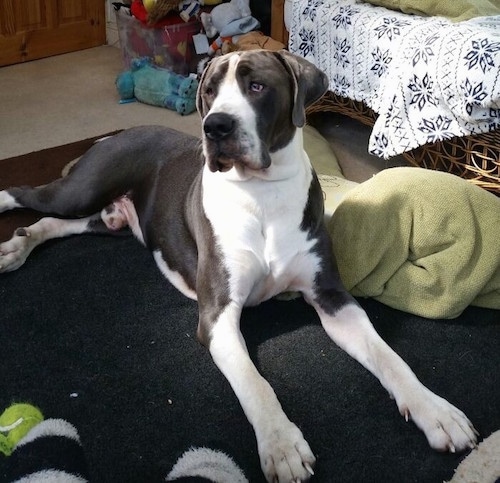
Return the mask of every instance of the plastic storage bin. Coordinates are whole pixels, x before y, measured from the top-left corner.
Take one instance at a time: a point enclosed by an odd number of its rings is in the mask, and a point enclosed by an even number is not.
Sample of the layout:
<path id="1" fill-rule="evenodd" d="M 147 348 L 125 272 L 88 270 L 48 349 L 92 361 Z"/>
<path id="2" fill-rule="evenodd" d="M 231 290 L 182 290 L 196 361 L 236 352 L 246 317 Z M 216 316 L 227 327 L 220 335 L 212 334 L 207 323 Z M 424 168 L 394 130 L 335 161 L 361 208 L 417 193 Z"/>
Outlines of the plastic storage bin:
<path id="1" fill-rule="evenodd" d="M 169 69 L 179 74 L 186 75 L 192 72 L 196 72 L 196 64 L 197 58 L 194 48 L 192 37 L 201 31 L 201 25 L 199 21 L 184 22 L 176 15 L 172 16 L 172 22 L 181 22 L 156 28 L 150 28 L 129 14 L 123 8 L 115 12 L 121 49 L 125 68 L 129 70 L 132 60 L 136 58 L 147 57 L 156 65 Z"/>

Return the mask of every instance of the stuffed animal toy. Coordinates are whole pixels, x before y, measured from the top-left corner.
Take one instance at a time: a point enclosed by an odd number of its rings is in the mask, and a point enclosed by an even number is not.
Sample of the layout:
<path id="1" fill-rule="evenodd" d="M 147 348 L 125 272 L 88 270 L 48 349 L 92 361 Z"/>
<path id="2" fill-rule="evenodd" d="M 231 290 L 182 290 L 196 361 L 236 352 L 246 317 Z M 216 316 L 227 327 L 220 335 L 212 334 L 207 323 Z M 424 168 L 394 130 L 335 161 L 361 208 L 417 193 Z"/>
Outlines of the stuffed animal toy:
<path id="1" fill-rule="evenodd" d="M 179 14 L 182 19 L 186 22 L 191 18 L 199 14 L 201 6 L 203 5 L 203 0 L 182 0 L 179 4 Z"/>
<path id="2" fill-rule="evenodd" d="M 201 7 L 205 6 L 212 7 L 221 3 L 223 0 L 181 0 L 178 6 L 179 14 L 182 19 L 186 22 L 193 17 L 198 16 L 201 11 Z"/>
<path id="3" fill-rule="evenodd" d="M 253 31 L 248 33 L 241 36 L 238 40 L 235 47 L 236 49 L 241 51 L 248 50 L 263 49 L 273 51 L 277 51 L 285 48 L 285 46 L 282 42 L 275 40 L 259 31 Z"/>
<path id="4" fill-rule="evenodd" d="M 176 111 L 182 115 L 186 115 L 196 110 L 196 93 L 198 85 L 198 81 L 192 77 L 185 77 L 169 70 L 152 66 L 147 59 L 136 59 L 132 61 L 131 70 L 123 72 L 117 76 L 116 82 L 116 86 L 121 99 L 126 100 L 136 99 L 147 104 L 164 107 Z"/>
<path id="5" fill-rule="evenodd" d="M 209 49 L 208 54 L 213 56 L 217 50 L 221 48 L 225 41 L 235 44 L 241 35 L 257 29 L 260 25 L 259 21 L 251 16 L 251 11 L 249 5 L 249 0 L 232 0 L 228 3 L 224 3 L 216 6 L 208 13 L 204 12 L 200 14 L 200 19 L 207 35 L 210 39 L 216 37 Z"/>
<path id="6" fill-rule="evenodd" d="M 154 25 L 160 20 L 168 14 L 173 11 L 177 11 L 178 3 L 176 0 L 143 0 L 143 5 L 147 13 L 147 20 L 149 25 Z"/>

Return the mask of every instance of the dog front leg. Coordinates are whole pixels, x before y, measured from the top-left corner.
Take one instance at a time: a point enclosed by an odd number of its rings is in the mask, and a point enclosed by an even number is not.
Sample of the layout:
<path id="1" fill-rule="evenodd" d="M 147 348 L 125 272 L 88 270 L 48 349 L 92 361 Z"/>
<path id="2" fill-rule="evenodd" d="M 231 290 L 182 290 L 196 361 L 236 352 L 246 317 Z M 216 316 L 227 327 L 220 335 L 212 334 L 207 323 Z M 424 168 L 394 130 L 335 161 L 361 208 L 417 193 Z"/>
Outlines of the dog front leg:
<path id="1" fill-rule="evenodd" d="M 307 481 L 313 473 L 312 468 L 315 462 L 315 457 L 297 426 L 291 422 L 285 414 L 271 386 L 259 373 L 250 358 L 239 325 L 241 309 L 233 302 L 225 307 L 210 331 L 209 342 L 209 349 L 215 363 L 229 382 L 255 431 L 262 470 L 268 482 L 293 482 Z"/>
<path id="2" fill-rule="evenodd" d="M 410 368 L 382 339 L 375 330 L 363 309 L 353 300 L 335 311 L 331 310 L 325 311 L 317 300 L 310 301 L 320 316 L 321 322 L 328 335 L 343 349 L 362 364 L 379 379 L 381 383 L 395 400 L 400 412 L 408 421 L 410 417 L 420 429 L 424 432 L 431 447 L 437 450 L 453 452 L 474 447 L 476 443 L 476 431 L 464 413 L 442 398 L 433 393 L 420 382 Z"/>

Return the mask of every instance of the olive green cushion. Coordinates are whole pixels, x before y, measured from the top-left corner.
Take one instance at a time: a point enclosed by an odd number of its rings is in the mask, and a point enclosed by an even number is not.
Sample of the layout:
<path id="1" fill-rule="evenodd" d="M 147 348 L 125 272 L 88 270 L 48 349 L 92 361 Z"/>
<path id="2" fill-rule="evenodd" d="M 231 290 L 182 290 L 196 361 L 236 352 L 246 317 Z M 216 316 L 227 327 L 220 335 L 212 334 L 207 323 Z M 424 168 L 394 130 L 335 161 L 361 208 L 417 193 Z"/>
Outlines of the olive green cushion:
<path id="1" fill-rule="evenodd" d="M 357 186 L 357 183 L 345 179 L 337 159 L 328 141 L 312 126 L 306 125 L 303 130 L 304 140 L 304 148 L 318 176 L 323 191 L 325 208 L 325 215 L 328 220 L 340 202 L 348 191 Z"/>
<path id="2" fill-rule="evenodd" d="M 331 218 L 329 227 L 341 277 L 347 289 L 357 296 L 372 297 L 394 308 L 430 318 L 452 318 L 457 316 L 469 305 L 500 309 L 500 198 L 452 174 L 418 168 L 392 168 L 383 171 L 348 192 Z"/>

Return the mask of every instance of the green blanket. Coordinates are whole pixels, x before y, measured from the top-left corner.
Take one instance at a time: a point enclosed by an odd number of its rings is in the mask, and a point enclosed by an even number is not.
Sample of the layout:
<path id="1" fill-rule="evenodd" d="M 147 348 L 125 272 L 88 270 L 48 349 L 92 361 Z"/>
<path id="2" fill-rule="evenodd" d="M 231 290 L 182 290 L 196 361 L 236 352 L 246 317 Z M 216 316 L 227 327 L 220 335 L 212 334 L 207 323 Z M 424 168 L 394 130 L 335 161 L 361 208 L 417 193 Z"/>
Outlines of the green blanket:
<path id="1" fill-rule="evenodd" d="M 384 7 L 395 10 L 399 10 L 404 13 L 421 15 L 426 16 L 443 16 L 454 22 L 468 20 L 476 17 L 487 16 L 500 15 L 500 6 L 497 0 L 421 0 L 417 1 L 413 0 L 366 0 L 371 4 Z"/>
<path id="2" fill-rule="evenodd" d="M 372 297 L 392 307 L 429 318 L 452 318 L 457 316 L 469 305 L 500 309 L 500 198 L 454 175 L 417 168 L 394 168 L 385 170 L 349 191 L 331 218 L 329 226 L 341 276 L 348 290 L 355 295 Z"/>

